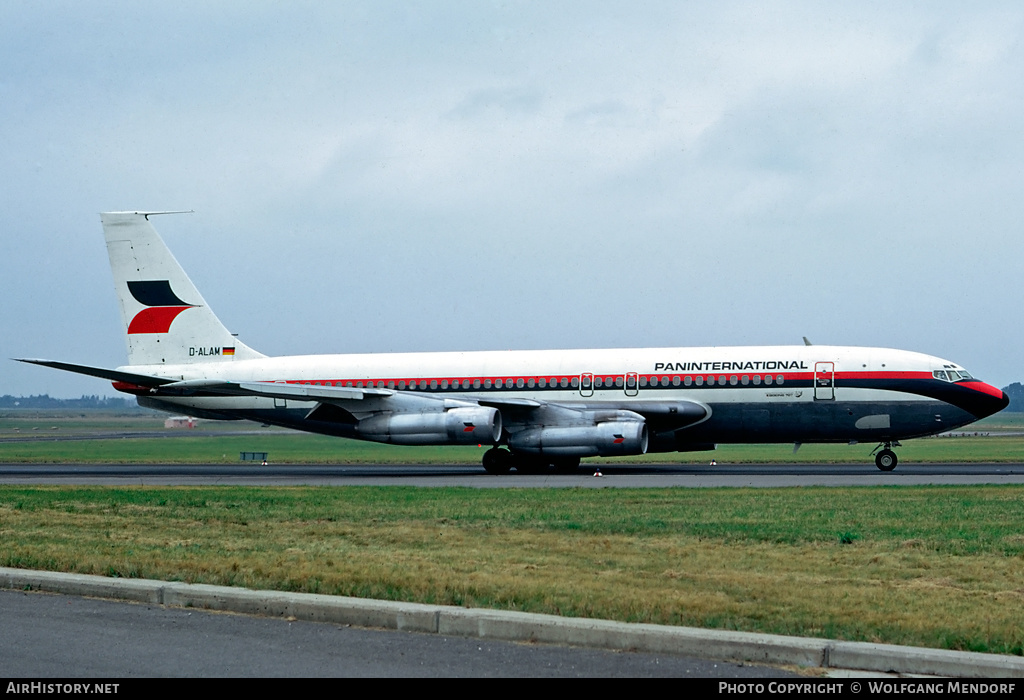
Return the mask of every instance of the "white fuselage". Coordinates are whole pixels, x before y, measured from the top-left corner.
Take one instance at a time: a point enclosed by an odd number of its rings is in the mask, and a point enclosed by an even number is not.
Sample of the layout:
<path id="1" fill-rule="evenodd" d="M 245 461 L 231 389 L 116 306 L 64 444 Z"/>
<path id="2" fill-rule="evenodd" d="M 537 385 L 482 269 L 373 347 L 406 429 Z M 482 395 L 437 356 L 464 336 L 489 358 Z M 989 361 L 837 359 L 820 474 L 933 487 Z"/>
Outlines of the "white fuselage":
<path id="1" fill-rule="evenodd" d="M 682 446 L 689 438 L 697 442 L 848 441 L 892 439 L 941 432 L 974 419 L 970 412 L 933 395 L 953 384 L 935 379 L 935 370 L 962 369 L 946 360 L 914 352 L 876 348 L 821 346 L 771 346 L 586 350 L 509 351 L 295 356 L 174 365 L 132 366 L 123 369 L 184 381 L 282 382 L 297 386 L 385 390 L 404 395 L 509 405 L 510 401 L 528 401 L 595 410 L 600 408 L 634 410 L 642 415 L 647 404 L 685 402 L 707 407 L 706 415 L 677 429 L 668 421 L 664 429 L 681 433 L 667 445 Z M 260 396 L 190 396 L 163 399 L 180 407 L 224 412 L 297 427 L 295 415 L 312 410 L 318 401 Z M 397 405 L 393 396 L 369 396 L 353 401 L 335 401 L 359 419 Z M 513 411 L 506 411 L 505 428 L 513 433 L 519 425 Z M 404 410 L 424 410 L 412 401 Z M 936 390 L 917 393 L 915 385 Z"/>

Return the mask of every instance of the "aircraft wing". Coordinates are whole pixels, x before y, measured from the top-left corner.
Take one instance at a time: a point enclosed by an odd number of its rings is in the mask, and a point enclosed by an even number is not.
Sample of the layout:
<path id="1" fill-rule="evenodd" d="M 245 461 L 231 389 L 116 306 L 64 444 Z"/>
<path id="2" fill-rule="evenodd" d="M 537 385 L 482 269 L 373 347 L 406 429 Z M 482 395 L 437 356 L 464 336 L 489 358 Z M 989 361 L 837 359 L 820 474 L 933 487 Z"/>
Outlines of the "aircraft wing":
<path id="1" fill-rule="evenodd" d="M 260 396 L 274 398 L 325 402 L 355 400 L 371 397 L 383 397 L 397 394 L 394 390 L 367 387 L 363 388 L 341 387 L 277 382 L 230 382 L 219 380 L 188 380 L 170 383 L 160 388 L 167 390 L 178 390 L 190 393 L 204 392 L 223 395 L 244 396 Z"/>
<path id="2" fill-rule="evenodd" d="M 492 407 L 500 409 L 532 409 L 542 407 L 545 403 L 530 399 L 520 398 L 514 398 L 492 399 L 488 398 L 486 399 L 474 399 L 474 402 L 480 405 Z"/>
<path id="3" fill-rule="evenodd" d="M 219 380 L 189 380 L 166 383 L 160 386 L 161 391 L 179 391 L 187 394 L 204 393 L 240 396 L 260 396 L 274 398 L 334 403 L 375 398 L 413 396 L 442 403 L 446 408 L 473 404 L 495 408 L 507 414 L 516 415 L 528 421 L 527 416 L 542 409 L 567 410 L 573 412 L 585 412 L 608 407 L 608 403 L 547 402 L 518 397 L 498 398 L 474 396 L 471 392 L 467 395 L 443 396 L 372 387 L 358 388 L 275 382 L 230 382 Z M 676 428 L 700 422 L 709 414 L 709 409 L 702 403 L 687 400 L 657 401 L 624 400 L 613 402 L 615 409 L 633 412 L 657 426 L 664 425 Z"/>

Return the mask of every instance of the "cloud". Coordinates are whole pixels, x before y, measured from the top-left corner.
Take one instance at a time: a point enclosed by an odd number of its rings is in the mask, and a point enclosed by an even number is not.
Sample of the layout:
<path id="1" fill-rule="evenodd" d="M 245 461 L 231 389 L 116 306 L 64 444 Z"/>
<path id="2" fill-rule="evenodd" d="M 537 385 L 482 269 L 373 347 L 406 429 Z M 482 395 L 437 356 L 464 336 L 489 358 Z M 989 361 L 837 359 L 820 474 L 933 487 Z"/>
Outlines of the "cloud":
<path id="1" fill-rule="evenodd" d="M 121 208 L 196 209 L 196 215 L 160 221 L 160 229 L 222 317 L 267 352 L 756 343 L 814 341 L 902 346 L 950 357 L 998 383 L 1021 379 L 1005 344 L 1020 344 L 1018 312 L 1004 304 L 1013 282 L 994 283 L 1024 251 L 1016 232 L 1022 213 L 1022 25 L 1024 13 L 1016 4 L 899 6 L 787 3 L 508 4 L 507 3 L 256 4 L 6 3 L 0 11 L 0 52 L 8 69 L 0 79 L 0 165 L 7 176 L 0 209 L 5 245 L 0 266 L 6 297 L 29 300 L 3 316 L 0 334 L 7 356 L 39 355 L 104 364 L 121 362 L 123 344 L 109 326 L 116 317 L 96 211 Z M 42 370 L 8 366 L 0 376 L 13 391 L 33 392 Z"/>

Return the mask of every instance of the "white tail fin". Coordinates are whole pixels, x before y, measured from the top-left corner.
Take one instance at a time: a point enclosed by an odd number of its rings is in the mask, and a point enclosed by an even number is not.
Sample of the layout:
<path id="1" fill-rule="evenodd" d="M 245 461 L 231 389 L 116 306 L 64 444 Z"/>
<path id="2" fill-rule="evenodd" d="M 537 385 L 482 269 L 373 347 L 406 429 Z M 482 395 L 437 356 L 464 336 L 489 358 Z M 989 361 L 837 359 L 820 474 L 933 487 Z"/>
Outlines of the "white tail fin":
<path id="1" fill-rule="evenodd" d="M 129 365 L 152 365 L 220 361 L 227 362 L 265 357 L 233 337 L 212 311 L 153 227 L 146 212 L 112 212 L 100 214 L 125 330 Z"/>

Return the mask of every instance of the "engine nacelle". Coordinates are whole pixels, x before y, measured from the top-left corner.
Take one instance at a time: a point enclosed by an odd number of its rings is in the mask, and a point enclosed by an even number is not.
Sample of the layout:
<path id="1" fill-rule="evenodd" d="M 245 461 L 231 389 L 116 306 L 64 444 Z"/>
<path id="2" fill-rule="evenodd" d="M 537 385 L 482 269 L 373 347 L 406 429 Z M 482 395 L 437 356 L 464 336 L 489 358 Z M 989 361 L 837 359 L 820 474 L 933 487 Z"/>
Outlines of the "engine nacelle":
<path id="1" fill-rule="evenodd" d="M 575 457 L 629 455 L 643 454 L 647 451 L 648 431 L 644 421 L 615 421 L 601 423 L 592 426 L 546 427 L 529 428 L 511 435 L 508 444 L 512 451 L 531 454 Z"/>
<path id="2" fill-rule="evenodd" d="M 474 406 L 455 408 L 444 411 L 391 413 L 374 416 L 359 421 L 355 429 L 362 438 L 373 441 L 406 445 L 487 444 L 495 444 L 501 436 L 502 426 L 501 414 L 496 408 Z"/>

